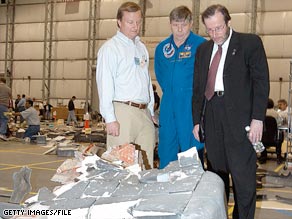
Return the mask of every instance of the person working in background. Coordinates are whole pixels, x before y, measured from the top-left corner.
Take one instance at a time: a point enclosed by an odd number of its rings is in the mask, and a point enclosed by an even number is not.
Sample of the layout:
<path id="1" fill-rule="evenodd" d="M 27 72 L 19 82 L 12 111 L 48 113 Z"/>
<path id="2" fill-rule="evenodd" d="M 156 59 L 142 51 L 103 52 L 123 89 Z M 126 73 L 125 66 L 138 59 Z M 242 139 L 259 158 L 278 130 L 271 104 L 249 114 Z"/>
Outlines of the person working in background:
<path id="1" fill-rule="evenodd" d="M 103 44 L 98 53 L 96 72 L 96 79 L 100 103 L 100 112 L 105 120 L 107 133 L 107 147 L 109 148 L 131 142 L 139 145 L 146 153 L 148 159 L 144 159 L 144 164 L 146 168 L 153 167 L 153 156 L 155 141 L 154 127 L 153 122 L 156 122 L 154 115 L 154 101 L 153 90 L 150 76 L 148 71 L 149 61 L 149 55 L 145 46 L 140 40 L 139 36 L 142 19 L 142 12 L 140 6 L 133 2 L 125 2 L 119 8 L 117 14 L 117 24 L 119 29 L 116 35 Z"/>
<path id="2" fill-rule="evenodd" d="M 79 125 L 78 124 L 75 114 L 75 107 L 74 102 L 76 99 L 75 95 L 74 97 L 73 95 L 68 104 L 68 112 L 67 123 L 65 124 L 70 125 L 72 119 L 72 121 L 73 121 L 75 125 Z"/>
<path id="3" fill-rule="evenodd" d="M 53 106 L 48 102 L 44 101 L 43 103 L 44 109 L 44 114 L 45 120 L 51 120 L 52 118 L 51 111 Z"/>
<path id="4" fill-rule="evenodd" d="M 281 126 L 283 122 L 283 120 L 279 114 L 279 112 L 277 112 L 274 108 L 274 101 L 270 98 L 269 97 L 268 101 L 266 113 L 266 116 L 270 116 L 276 119 L 278 127 L 279 126 Z"/>
<path id="5" fill-rule="evenodd" d="M 284 135 L 283 131 L 273 129 L 276 128 L 282 125 L 283 120 L 280 116 L 278 112 L 274 109 L 274 101 L 270 98 L 269 97 L 267 106 L 265 123 L 264 124 L 264 133 L 263 138 L 262 140 L 263 144 L 273 144 L 273 146 L 276 146 L 277 163 L 280 164 L 284 159 L 281 155 L 281 148 L 284 136 Z M 258 160 L 260 164 L 266 163 L 267 159 L 267 149 L 265 148 Z M 266 117 L 272 117 L 276 120 L 276 124 L 274 127 L 274 121 Z M 276 136 L 275 135 L 275 131 L 277 131 Z M 266 137 L 267 139 L 264 138 Z"/>
<path id="6" fill-rule="evenodd" d="M 278 101 L 278 112 L 280 116 L 283 120 L 283 125 L 287 125 L 288 119 L 288 105 L 286 100 L 285 99 L 281 99 L 279 100 Z"/>
<path id="7" fill-rule="evenodd" d="M 17 106 L 19 102 L 21 99 L 21 98 L 20 94 L 17 94 L 17 98 L 15 100 L 15 104 L 14 102 L 15 107 L 14 109 L 16 113 L 17 111 L 18 113 L 18 107 Z"/>
<path id="8" fill-rule="evenodd" d="M 44 119 L 45 109 L 44 111 L 44 106 L 42 101 L 40 101 L 38 107 L 39 111 L 39 115 L 42 121 Z"/>
<path id="9" fill-rule="evenodd" d="M 15 112 L 19 112 L 18 106 L 17 106 L 19 102 L 21 99 L 21 95 L 19 94 L 17 94 L 17 98 L 15 100 L 15 106 L 14 110 Z M 17 117 L 15 117 L 15 123 L 17 123 Z"/>
<path id="10" fill-rule="evenodd" d="M 209 6 L 202 14 L 202 21 L 210 38 L 208 42 L 202 44 L 197 51 L 195 63 L 194 91 L 193 100 L 194 135 L 199 141 L 199 129 L 200 115 L 203 101 L 206 99 L 205 124 L 205 145 L 210 165 L 208 169 L 218 174 L 224 180 L 227 202 L 229 198 L 229 173 L 231 176 L 235 203 L 233 211 L 233 219 L 254 219 L 256 199 L 256 166 L 257 156 L 252 144 L 261 141 L 263 130 L 263 122 L 265 118 L 266 110 L 269 94 L 269 72 L 267 60 L 263 44 L 259 36 L 252 34 L 239 33 L 233 30 L 231 26 L 231 17 L 226 7 L 218 4 Z M 246 126 L 250 126 L 250 131 L 248 137 L 245 128 Z"/>
<path id="11" fill-rule="evenodd" d="M 24 111 L 25 109 L 26 98 L 25 94 L 22 94 L 22 98 L 18 101 L 17 106 L 18 112 Z"/>
<path id="12" fill-rule="evenodd" d="M 11 88 L 9 88 L 6 84 L 6 79 L 4 78 L 0 78 L 0 139 L 5 140 L 6 142 L 7 138 L 6 134 L 7 132 L 7 127 L 8 119 L 5 113 L 8 112 L 9 102 L 12 98 L 12 93 Z"/>
<path id="13" fill-rule="evenodd" d="M 25 106 L 26 109 L 23 111 L 19 112 L 15 112 L 14 115 L 16 116 L 20 115 L 25 119 L 28 126 L 28 127 L 25 132 L 23 137 L 26 138 L 33 140 L 33 136 L 38 134 L 38 133 L 40 130 L 40 120 L 38 111 L 33 107 L 33 101 L 27 98 Z"/>
<path id="14" fill-rule="evenodd" d="M 26 97 L 25 94 L 22 94 L 22 97 L 19 101 L 17 105 L 18 112 L 21 112 L 25 110 L 26 101 Z M 24 119 L 21 115 L 20 117 L 20 121 L 21 123 L 25 120 Z"/>
<path id="15" fill-rule="evenodd" d="M 164 168 L 170 162 L 178 159 L 177 154 L 196 146 L 200 158 L 203 165 L 204 145 L 198 142 L 194 137 L 192 133 L 193 128 L 192 109 L 193 81 L 195 55 L 197 47 L 206 40 L 202 37 L 194 34 L 191 30 L 193 24 L 192 17 L 192 12 L 185 6 L 180 6 L 172 10 L 169 16 L 170 23 L 171 35 L 156 47 L 154 64 L 156 77 L 159 84 L 163 92 L 160 109 L 159 122 L 160 126 L 159 131 L 159 142 L 158 146 L 159 164 L 159 168 Z"/>

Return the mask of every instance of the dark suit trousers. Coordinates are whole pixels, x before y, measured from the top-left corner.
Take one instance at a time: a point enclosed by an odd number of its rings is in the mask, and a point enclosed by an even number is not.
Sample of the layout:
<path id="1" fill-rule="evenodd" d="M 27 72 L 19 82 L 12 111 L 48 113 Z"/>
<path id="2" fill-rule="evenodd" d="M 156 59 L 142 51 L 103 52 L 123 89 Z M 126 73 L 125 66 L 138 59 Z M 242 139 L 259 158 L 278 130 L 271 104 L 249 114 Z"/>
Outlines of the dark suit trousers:
<path id="1" fill-rule="evenodd" d="M 232 181 L 235 204 L 233 214 L 233 219 L 253 219 L 255 214 L 256 192 L 256 154 L 248 138 L 240 139 L 235 139 L 232 132 L 225 105 L 224 96 L 221 97 L 215 96 L 207 103 L 206 114 L 206 147 L 208 159 L 210 166 L 207 168 L 216 173 L 221 177 L 225 184 L 226 195 L 228 201 L 229 191 L 229 174 L 231 175 Z"/>

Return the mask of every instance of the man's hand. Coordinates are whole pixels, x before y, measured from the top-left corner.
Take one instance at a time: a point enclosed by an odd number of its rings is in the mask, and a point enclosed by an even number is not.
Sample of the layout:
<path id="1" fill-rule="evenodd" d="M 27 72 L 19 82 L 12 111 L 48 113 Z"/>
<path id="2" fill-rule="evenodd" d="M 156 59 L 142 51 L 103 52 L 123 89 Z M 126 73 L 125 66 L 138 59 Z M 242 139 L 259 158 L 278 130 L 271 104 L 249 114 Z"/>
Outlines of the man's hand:
<path id="1" fill-rule="evenodd" d="M 119 136 L 119 134 L 120 124 L 116 121 L 110 123 L 106 123 L 106 128 L 108 136 L 109 135 L 115 136 Z"/>
<path id="2" fill-rule="evenodd" d="M 263 121 L 253 119 L 251 122 L 250 127 L 249 135 L 249 139 L 251 143 L 256 143 L 260 141 L 261 141 L 262 137 L 263 129 Z"/>
<path id="3" fill-rule="evenodd" d="M 193 129 L 193 134 L 196 140 L 200 141 L 199 134 L 199 124 L 196 124 Z"/>

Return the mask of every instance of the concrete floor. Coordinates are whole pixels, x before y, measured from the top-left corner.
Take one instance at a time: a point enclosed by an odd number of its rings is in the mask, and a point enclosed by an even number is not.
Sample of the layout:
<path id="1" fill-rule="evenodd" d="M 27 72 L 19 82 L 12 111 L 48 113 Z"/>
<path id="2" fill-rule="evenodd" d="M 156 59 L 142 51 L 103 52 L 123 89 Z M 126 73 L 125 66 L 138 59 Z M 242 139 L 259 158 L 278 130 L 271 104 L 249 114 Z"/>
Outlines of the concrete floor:
<path id="1" fill-rule="evenodd" d="M 292 219 L 292 187 L 283 187 L 284 186 L 280 184 L 268 184 L 271 182 L 263 179 L 265 183 L 263 187 L 257 189 L 257 197 L 262 195 L 267 197 L 267 199 L 262 200 L 259 198 L 256 203 L 256 210 L 255 219 Z M 258 169 L 264 170 L 271 173 L 276 174 L 282 174 L 287 175 L 292 170 L 284 170 L 285 162 L 279 165 L 277 164 L 275 154 L 270 154 L 269 152 L 268 156 L 269 158 L 266 164 L 258 164 Z M 232 218 L 233 203 L 231 199 L 231 203 L 228 206 L 228 214 L 229 218 Z M 277 201 L 276 196 L 284 197 L 290 199 L 289 202 Z M 282 188 L 275 188 L 278 186 L 282 187 Z M 290 185 L 292 186 L 292 181 Z"/>
<path id="2" fill-rule="evenodd" d="M 27 144 L 20 142 L 9 141 L 7 142 L 0 141 L 0 202 L 9 202 L 9 197 L 13 190 L 13 181 L 12 179 L 13 173 L 19 171 L 24 165 L 32 169 L 31 178 L 32 191 L 24 198 L 24 200 L 36 194 L 40 188 L 45 187 L 52 191 L 57 186 L 61 184 L 50 181 L 51 177 L 54 175 L 56 170 L 68 157 L 59 157 L 56 155 L 44 155 L 42 154 L 49 149 L 40 145 Z M 277 195 L 292 199 L 292 187 L 277 188 L 265 187 L 257 190 L 257 194 L 267 195 L 269 200 L 257 201 L 256 219 L 292 219 L 292 203 L 285 203 L 277 201 L 275 197 Z M 290 170 L 283 171 L 284 164 L 278 166 L 274 159 L 270 159 L 266 164 L 258 166 L 259 168 L 278 173 L 290 171 Z M 232 197 L 228 212 L 229 218 L 231 218 L 233 208 Z"/>
<path id="3" fill-rule="evenodd" d="M 58 186 L 61 184 L 50 181 L 51 177 L 55 174 L 57 167 L 59 167 L 66 158 L 67 157 L 59 157 L 56 155 L 44 155 L 42 154 L 49 149 L 39 145 L 26 144 L 19 142 L 10 141 L 6 142 L 0 142 L 0 202 L 8 202 L 10 198 L 8 197 L 2 197 L 11 194 L 13 190 L 13 178 L 12 180 L 13 173 L 19 171 L 24 165 L 32 169 L 31 177 L 31 181 L 32 189 L 29 195 L 24 198 L 24 200 L 36 194 L 40 188 L 45 187 L 52 191 L 54 187 Z"/>

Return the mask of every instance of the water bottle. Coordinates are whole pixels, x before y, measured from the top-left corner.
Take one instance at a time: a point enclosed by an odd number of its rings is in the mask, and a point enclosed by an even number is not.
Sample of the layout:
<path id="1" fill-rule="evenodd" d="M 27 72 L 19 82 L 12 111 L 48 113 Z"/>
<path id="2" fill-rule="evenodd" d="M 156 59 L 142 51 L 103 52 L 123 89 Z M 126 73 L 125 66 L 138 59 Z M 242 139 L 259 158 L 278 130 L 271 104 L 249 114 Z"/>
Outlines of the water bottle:
<path id="1" fill-rule="evenodd" d="M 265 148 L 262 142 L 260 140 L 259 142 L 253 143 L 252 142 L 253 147 L 256 152 L 256 153 L 260 153 L 264 151 L 265 149 Z M 250 126 L 246 126 L 245 129 L 247 133 L 247 137 L 249 137 Z"/>

